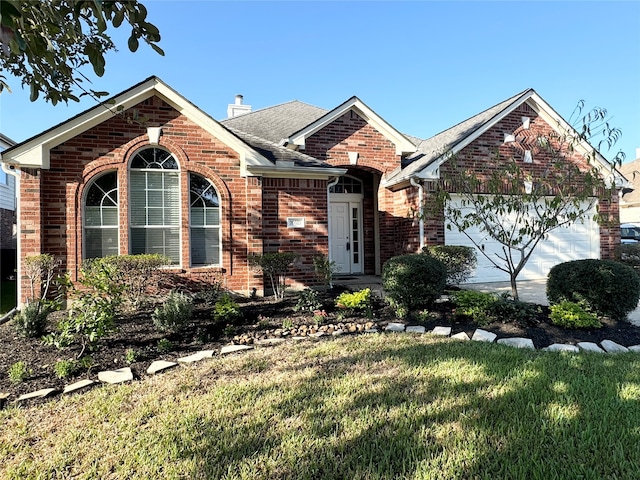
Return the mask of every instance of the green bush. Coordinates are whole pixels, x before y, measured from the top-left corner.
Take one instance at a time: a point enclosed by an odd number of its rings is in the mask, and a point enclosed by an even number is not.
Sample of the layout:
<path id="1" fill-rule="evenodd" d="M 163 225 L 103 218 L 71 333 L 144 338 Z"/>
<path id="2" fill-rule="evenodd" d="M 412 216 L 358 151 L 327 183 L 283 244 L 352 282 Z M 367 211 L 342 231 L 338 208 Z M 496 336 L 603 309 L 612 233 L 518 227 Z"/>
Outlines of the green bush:
<path id="1" fill-rule="evenodd" d="M 640 296 L 640 279 L 632 268 L 621 263 L 610 260 L 587 259 L 562 263 L 553 267 L 549 273 L 547 283 L 547 296 L 550 304 L 558 304 L 564 301 L 583 303 L 591 310 L 599 315 L 611 317 L 615 319 L 621 319 L 637 307 Z"/>
<path id="2" fill-rule="evenodd" d="M 322 304 L 318 297 L 318 291 L 308 288 L 303 290 L 298 293 L 298 300 L 296 304 L 293 308 L 294 311 L 312 312 L 321 308 Z"/>
<path id="3" fill-rule="evenodd" d="M 12 322 L 17 333 L 22 336 L 30 338 L 34 338 L 42 336 L 45 331 L 47 316 L 50 310 L 44 301 L 37 299 L 37 300 L 27 302 L 22 310 L 18 314 L 13 317 Z"/>
<path id="4" fill-rule="evenodd" d="M 326 289 L 330 288 L 332 285 L 334 275 L 336 271 L 336 261 L 329 261 L 328 257 L 320 255 L 313 258 L 314 270 L 318 279 Z"/>
<path id="5" fill-rule="evenodd" d="M 458 285 L 465 282 L 474 272 L 477 264 L 476 252 L 474 248 L 465 246 L 449 245 L 435 245 L 433 246 L 427 246 L 423 248 L 423 253 L 439 260 L 444 264 L 447 270 L 447 283 L 451 285 Z"/>
<path id="6" fill-rule="evenodd" d="M 54 371 L 57 377 L 61 379 L 67 378 L 73 375 L 79 368 L 78 362 L 74 360 L 60 360 L 55 363 L 54 367 Z"/>
<path id="7" fill-rule="evenodd" d="M 216 321 L 232 324 L 237 321 L 243 316 L 238 305 L 229 294 L 225 294 L 215 303 L 213 316 Z"/>
<path id="8" fill-rule="evenodd" d="M 494 320 L 505 322 L 509 322 L 513 321 L 520 322 L 527 322 L 533 320 L 540 311 L 540 307 L 536 305 L 516 300 L 508 293 L 501 293 L 496 299 L 490 309 L 490 313 Z"/>
<path id="9" fill-rule="evenodd" d="M 455 314 L 460 316 L 469 317 L 471 320 L 479 325 L 485 325 L 489 323 L 494 319 L 492 310 L 499 298 L 494 294 L 471 290 L 460 290 L 452 294 L 452 299 L 455 306 Z"/>
<path id="10" fill-rule="evenodd" d="M 83 288 L 72 291 L 73 300 L 67 316 L 60 321 L 57 326 L 57 332 L 44 337 L 45 343 L 54 345 L 58 348 L 64 348 L 78 342 L 82 347 L 78 357 L 83 355 L 87 347 L 93 349 L 99 340 L 115 329 L 115 320 L 117 309 L 121 302 L 122 287 L 114 279 L 118 268 L 110 261 L 103 259 L 93 259 L 83 263 L 80 282 Z"/>
<path id="11" fill-rule="evenodd" d="M 621 244 L 616 247 L 614 251 L 615 259 L 631 267 L 636 268 L 640 268 L 640 242 L 637 243 Z"/>
<path id="12" fill-rule="evenodd" d="M 369 317 L 372 315 L 372 298 L 370 288 L 366 288 L 355 292 L 343 292 L 336 298 L 335 303 L 337 307 L 343 311 L 341 316 L 361 315 L 364 314 Z"/>
<path id="13" fill-rule="evenodd" d="M 586 311 L 583 307 L 578 304 L 573 302 L 564 301 L 550 307 L 551 312 L 550 317 L 551 321 L 556 325 L 566 328 L 600 328 L 602 325 L 595 314 Z"/>
<path id="14" fill-rule="evenodd" d="M 404 318 L 410 311 L 428 307 L 434 303 L 443 293 L 446 285 L 447 272 L 446 267 L 442 262 L 430 256 L 421 254 L 408 254 L 391 258 L 384 265 L 382 273 L 383 288 L 386 294 L 386 298 L 390 305 L 395 308 L 398 316 Z"/>
<path id="15" fill-rule="evenodd" d="M 175 291 L 171 291 L 167 299 L 161 306 L 156 308 L 152 315 L 152 319 L 155 326 L 162 331 L 176 332 L 182 329 L 191 318 L 193 313 L 193 303 L 190 297 L 183 293 Z"/>
<path id="16" fill-rule="evenodd" d="M 274 295 L 276 299 L 283 299 L 286 287 L 286 280 L 287 274 L 292 265 L 300 257 L 297 253 L 289 252 L 273 252 L 260 255 L 252 255 L 249 259 L 251 265 L 269 277 Z"/>
<path id="17" fill-rule="evenodd" d="M 157 341 L 157 349 L 158 353 L 166 353 L 170 352 L 173 348 L 173 346 L 172 342 L 165 338 L 163 338 Z"/>
<path id="18" fill-rule="evenodd" d="M 8 375 L 9 381 L 13 384 L 17 384 L 22 382 L 28 378 L 32 374 L 32 370 L 28 368 L 26 362 L 20 361 L 11 365 L 8 371 Z"/>

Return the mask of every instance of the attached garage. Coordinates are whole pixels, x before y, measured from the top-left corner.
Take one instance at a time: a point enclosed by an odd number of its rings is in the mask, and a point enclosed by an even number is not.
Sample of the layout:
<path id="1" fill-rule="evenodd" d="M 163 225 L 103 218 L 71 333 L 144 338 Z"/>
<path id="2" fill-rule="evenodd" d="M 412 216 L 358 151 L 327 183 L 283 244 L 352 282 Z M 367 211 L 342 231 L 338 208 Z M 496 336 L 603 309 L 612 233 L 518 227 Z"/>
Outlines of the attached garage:
<path id="1" fill-rule="evenodd" d="M 565 227 L 560 227 L 550 232 L 549 236 L 538 244 L 531 257 L 518 277 L 518 280 L 544 279 L 551 268 L 557 264 L 567 261 L 590 258 L 600 258 L 600 244 L 599 225 L 593 218 L 596 212 L 596 207 L 594 206 L 582 222 L 576 222 Z M 498 269 L 487 259 L 485 255 L 496 258 L 496 254 L 503 256 L 502 245 L 490 238 L 474 226 L 466 231 L 482 249 L 484 253 L 477 251 L 478 266 L 473 277 L 469 279 L 468 283 L 491 282 L 509 282 L 508 274 Z M 451 224 L 451 230 L 445 229 L 445 245 L 461 245 L 475 247 L 474 243 L 463 233 Z M 453 205 L 461 205 L 461 197 L 453 195 L 451 197 Z"/>

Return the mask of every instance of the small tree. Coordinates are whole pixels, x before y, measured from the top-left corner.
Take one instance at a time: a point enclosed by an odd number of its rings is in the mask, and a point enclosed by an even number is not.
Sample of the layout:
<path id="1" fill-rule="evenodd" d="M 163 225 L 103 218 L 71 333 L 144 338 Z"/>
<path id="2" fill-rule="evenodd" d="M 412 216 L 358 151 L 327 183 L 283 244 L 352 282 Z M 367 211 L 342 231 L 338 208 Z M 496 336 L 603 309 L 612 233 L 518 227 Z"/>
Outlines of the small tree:
<path id="1" fill-rule="evenodd" d="M 295 261 L 299 258 L 298 254 L 291 252 L 275 252 L 273 253 L 267 253 L 260 255 L 255 255 L 250 258 L 250 263 L 256 268 L 269 277 L 275 298 L 280 299 L 284 298 L 284 294 L 286 287 L 286 278 L 289 270 Z"/>
<path id="2" fill-rule="evenodd" d="M 594 138 L 594 131 L 604 138 L 596 145 L 611 147 L 620 136 L 620 130 L 608 126 L 606 109 L 595 108 L 579 119 L 577 128 L 558 123 L 558 130 L 563 133 L 541 134 L 525 130 L 520 140 L 498 147 L 492 161 L 487 161 L 481 170 L 468 167 L 468 159 L 449 152 L 445 153 L 446 168 L 441 168 L 441 178 L 433 203 L 437 213 L 444 214 L 448 228 L 457 227 L 496 268 L 509 274 L 513 298 L 518 299 L 517 278 L 541 240 L 545 239 L 553 230 L 585 219 L 599 199 L 608 200 L 616 189 L 612 165 L 605 170 L 598 160 L 599 153 L 588 142 Z M 502 252 L 494 255 L 485 252 L 475 237 L 468 232 L 475 227 L 502 246 Z M 528 150 L 535 159 L 541 159 L 545 169 L 536 169 L 535 164 L 521 161 Z M 460 204 L 451 202 L 451 192 L 461 195 Z M 595 218 L 600 222 L 611 221 L 600 212 Z M 582 100 L 573 114 L 580 116 L 584 105 Z M 613 162 L 616 166 L 624 157 L 621 151 Z"/>

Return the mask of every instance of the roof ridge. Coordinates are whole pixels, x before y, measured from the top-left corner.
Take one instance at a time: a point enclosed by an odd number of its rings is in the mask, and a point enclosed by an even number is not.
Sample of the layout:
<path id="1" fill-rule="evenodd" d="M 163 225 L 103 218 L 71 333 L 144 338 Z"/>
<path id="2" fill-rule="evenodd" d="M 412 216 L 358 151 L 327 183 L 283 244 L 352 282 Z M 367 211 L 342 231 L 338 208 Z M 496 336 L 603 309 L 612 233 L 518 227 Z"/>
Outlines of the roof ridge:
<path id="1" fill-rule="evenodd" d="M 325 108 L 314 105 L 296 99 L 288 101 L 265 107 L 234 117 L 223 119 L 218 122 L 222 123 L 241 117 L 245 117 L 280 107 L 291 104 L 301 104 L 309 106 L 320 110 L 327 111 Z"/>

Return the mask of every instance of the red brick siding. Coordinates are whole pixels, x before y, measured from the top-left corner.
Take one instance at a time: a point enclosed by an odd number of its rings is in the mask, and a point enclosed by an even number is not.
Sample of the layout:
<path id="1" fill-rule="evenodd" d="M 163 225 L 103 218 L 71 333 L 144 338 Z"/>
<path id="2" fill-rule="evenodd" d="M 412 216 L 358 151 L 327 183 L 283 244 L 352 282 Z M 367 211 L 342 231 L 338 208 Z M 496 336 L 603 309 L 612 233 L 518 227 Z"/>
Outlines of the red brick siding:
<path id="1" fill-rule="evenodd" d="M 411 188 L 407 191 L 393 192 L 385 188 L 378 188 L 378 211 L 374 213 L 374 197 L 372 187 L 374 183 L 374 174 L 379 179 L 385 174 L 395 170 L 400 166 L 401 158 L 396 152 L 396 146 L 370 125 L 354 111 L 349 111 L 305 140 L 305 153 L 335 166 L 349 167 L 348 174 L 363 179 L 365 187 L 363 206 L 364 250 L 364 272 L 370 274 L 375 273 L 374 215 L 378 215 L 380 234 L 380 265 L 395 255 L 418 250 L 419 246 L 419 236 L 418 222 L 407 218 L 407 214 L 412 206 L 417 207 L 416 189 Z M 348 152 L 358 152 L 357 166 L 350 166 Z"/>
<path id="2" fill-rule="evenodd" d="M 525 148 L 532 150 L 533 163 L 521 163 L 522 169 L 534 178 L 539 177 L 550 165 L 550 155 L 536 148 L 535 140 L 542 136 L 552 136 L 553 129 L 527 105 L 522 105 L 462 150 L 457 156 L 456 160 L 460 167 L 475 171 L 482 177 L 488 178 L 493 171 L 501 169 L 505 159 L 512 157 L 523 161 Z M 612 258 L 613 249 L 619 242 L 619 233 L 618 228 L 600 227 L 601 258 Z M 444 244 L 444 218 L 431 218 L 426 221 L 425 232 L 427 244 Z M 600 199 L 600 213 L 607 213 L 615 225 L 618 220 L 618 199 L 616 195 L 611 199 Z M 578 151 L 566 156 L 577 165 L 586 168 L 589 164 Z M 519 143 L 504 144 L 504 133 L 515 133 Z M 523 129 L 522 123 L 522 116 L 530 117 L 530 129 Z M 446 174 L 449 165 L 445 162 L 440 168 L 442 174 Z M 432 197 L 427 193 L 427 202 L 432 202 Z M 448 187 L 450 192 L 455 193 L 453 188 Z M 432 184 L 427 190 L 433 190 Z"/>
<path id="3" fill-rule="evenodd" d="M 327 183 L 325 180 L 263 178 L 263 197 L 262 208 L 264 252 L 293 252 L 300 255 L 300 259 L 291 270 L 291 277 L 287 283 L 292 286 L 299 287 L 318 283 L 313 267 L 313 258 L 320 255 L 324 256 L 328 255 Z M 286 219 L 290 217 L 302 217 L 306 220 L 304 228 L 288 228 Z"/>
<path id="4" fill-rule="evenodd" d="M 195 172 L 209 179 L 215 186 L 221 199 L 222 215 L 223 267 L 226 272 L 225 281 L 228 288 L 245 291 L 253 285 L 255 273 L 248 268 L 247 252 L 261 252 L 262 246 L 254 239 L 259 237 L 261 226 L 260 212 L 262 197 L 259 179 L 239 177 L 240 159 L 235 152 L 158 98 L 153 97 L 137 105 L 121 116 L 116 116 L 53 149 L 51 153 L 51 169 L 38 172 L 23 172 L 21 179 L 21 237 L 23 257 L 44 252 L 53 254 L 63 259 L 62 269 L 70 271 L 72 278 L 76 279 L 82 256 L 82 201 L 85 187 L 97 175 L 107 171 L 117 171 L 119 182 L 120 226 L 120 253 L 128 253 L 128 206 L 127 169 L 130 158 L 140 148 L 149 146 L 146 125 L 163 127 L 159 145 L 174 153 L 180 165 L 182 201 L 182 269 L 187 275 L 210 272 L 209 268 L 191 268 L 188 240 L 188 172 Z M 144 127 L 125 119 L 135 111 L 149 119 Z M 22 300 L 26 295 L 23 282 Z"/>
<path id="5" fill-rule="evenodd" d="M 14 210 L 9 210 L 0 208 L 0 249 L 16 249 L 16 241 L 13 235 L 13 227 L 16 222 L 16 214 Z"/>

